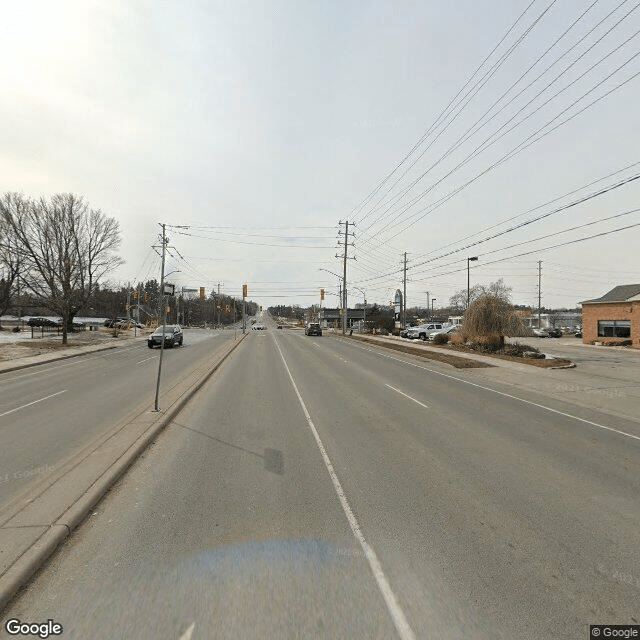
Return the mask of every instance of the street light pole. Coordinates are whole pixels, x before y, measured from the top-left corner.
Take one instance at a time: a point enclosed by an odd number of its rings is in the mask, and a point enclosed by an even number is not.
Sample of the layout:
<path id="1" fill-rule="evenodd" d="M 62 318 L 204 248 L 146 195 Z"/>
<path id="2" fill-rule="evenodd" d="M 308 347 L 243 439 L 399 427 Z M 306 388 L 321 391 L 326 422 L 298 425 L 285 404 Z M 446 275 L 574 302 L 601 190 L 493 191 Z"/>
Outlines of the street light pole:
<path id="1" fill-rule="evenodd" d="M 470 262 L 473 261 L 477 261 L 478 257 L 476 256 L 474 257 L 468 257 L 467 260 L 468 279 L 467 294 L 467 308 L 469 307 L 470 301 Z"/>
<path id="2" fill-rule="evenodd" d="M 359 291 L 363 294 L 364 305 L 363 310 L 363 319 L 364 331 L 366 334 L 366 305 L 367 307 L 366 295 L 365 291 L 364 291 L 358 287 L 353 286 L 355 289 Z"/>
<path id="3" fill-rule="evenodd" d="M 431 301 L 431 314 L 433 320 L 433 309 L 434 303 L 436 300 L 436 298 L 432 298 Z"/>

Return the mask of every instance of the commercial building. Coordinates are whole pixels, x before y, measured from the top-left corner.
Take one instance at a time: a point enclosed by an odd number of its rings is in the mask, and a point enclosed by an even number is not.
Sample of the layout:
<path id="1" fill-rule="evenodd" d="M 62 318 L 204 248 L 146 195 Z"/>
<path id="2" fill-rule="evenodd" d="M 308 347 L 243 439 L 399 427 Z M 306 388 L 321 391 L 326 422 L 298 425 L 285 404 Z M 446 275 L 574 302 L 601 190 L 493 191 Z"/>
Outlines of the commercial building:
<path id="1" fill-rule="evenodd" d="M 598 299 L 584 301 L 582 305 L 583 343 L 588 344 L 601 341 L 629 344 L 636 348 L 640 348 L 640 284 L 630 284 L 626 285 L 619 285 Z"/>

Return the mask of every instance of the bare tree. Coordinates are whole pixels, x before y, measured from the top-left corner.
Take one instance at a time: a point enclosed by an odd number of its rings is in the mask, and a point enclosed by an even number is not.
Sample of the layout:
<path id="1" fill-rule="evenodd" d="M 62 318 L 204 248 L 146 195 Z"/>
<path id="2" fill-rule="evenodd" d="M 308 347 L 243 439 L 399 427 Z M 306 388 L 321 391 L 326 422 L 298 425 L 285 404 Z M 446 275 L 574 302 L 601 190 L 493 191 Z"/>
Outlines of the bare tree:
<path id="1" fill-rule="evenodd" d="M 56 194 L 49 199 L 29 200 L 18 194 L 13 194 L 0 201 L 0 215 L 16 235 L 22 260 L 21 278 L 28 290 L 41 300 L 44 306 L 61 317 L 63 328 L 63 344 L 67 343 L 67 332 L 73 329 L 73 319 L 77 313 L 93 296 L 102 277 L 121 263 L 121 259 L 115 254 L 120 242 L 119 225 L 115 219 L 107 217 L 98 210 L 90 209 L 81 197 L 70 194 Z"/>
<path id="2" fill-rule="evenodd" d="M 522 320 L 512 305 L 504 297 L 491 293 L 485 293 L 470 304 L 464 314 L 463 325 L 464 333 L 474 339 L 479 338 L 487 343 L 494 342 L 500 348 L 504 348 L 504 336 L 511 336 L 522 335 L 523 329 Z"/>
<path id="3" fill-rule="evenodd" d="M 16 235 L 11 227 L 1 215 L 0 218 L 0 316 L 4 315 L 11 305 L 15 294 L 15 286 L 18 281 L 20 266 L 20 255 L 17 244 Z M 12 194 L 7 194 L 2 199 L 1 207 L 6 207 L 10 208 L 15 207 L 18 214 L 20 213 L 20 202 L 14 202 Z"/>
<path id="4" fill-rule="evenodd" d="M 477 299 L 486 294 L 495 295 L 510 303 L 512 288 L 504 284 L 504 281 L 501 277 L 499 280 L 488 285 L 477 284 L 470 288 L 469 293 L 469 301 L 472 302 Z M 457 291 L 450 299 L 450 306 L 458 310 L 466 309 L 467 303 L 467 288 Z"/>

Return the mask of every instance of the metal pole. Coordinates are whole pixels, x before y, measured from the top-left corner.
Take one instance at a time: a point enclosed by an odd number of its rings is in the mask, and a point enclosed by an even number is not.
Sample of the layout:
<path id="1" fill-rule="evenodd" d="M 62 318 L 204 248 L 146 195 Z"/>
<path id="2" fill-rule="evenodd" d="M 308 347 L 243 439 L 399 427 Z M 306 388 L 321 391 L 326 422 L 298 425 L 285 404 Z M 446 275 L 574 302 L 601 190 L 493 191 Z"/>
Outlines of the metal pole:
<path id="1" fill-rule="evenodd" d="M 541 267 L 542 261 L 538 261 L 538 329 L 541 329 Z"/>
<path id="2" fill-rule="evenodd" d="M 366 306 L 367 308 L 366 294 L 364 297 L 364 305 L 363 316 L 364 332 L 367 333 L 366 328 Z"/>
<path id="3" fill-rule="evenodd" d="M 468 282 L 467 289 L 467 308 L 469 307 L 470 301 L 470 260 L 471 259 L 467 258 Z"/>
<path id="4" fill-rule="evenodd" d="M 467 260 L 468 279 L 467 290 L 467 308 L 469 307 L 470 301 L 470 262 L 473 261 L 477 261 L 478 257 L 476 256 L 474 257 L 468 257 Z"/>
<path id="5" fill-rule="evenodd" d="M 216 303 L 217 307 L 217 324 L 219 330 L 220 328 L 220 283 L 218 283 L 218 299 Z"/>
<path id="6" fill-rule="evenodd" d="M 164 293 L 164 281 L 165 259 L 166 246 L 167 242 L 166 237 L 166 225 L 162 222 L 162 252 L 161 271 L 160 296 L 162 307 L 162 324 L 163 328 L 157 380 L 155 399 L 155 411 L 159 411 L 159 393 L 163 356 L 165 340 L 166 314 L 166 303 Z"/>

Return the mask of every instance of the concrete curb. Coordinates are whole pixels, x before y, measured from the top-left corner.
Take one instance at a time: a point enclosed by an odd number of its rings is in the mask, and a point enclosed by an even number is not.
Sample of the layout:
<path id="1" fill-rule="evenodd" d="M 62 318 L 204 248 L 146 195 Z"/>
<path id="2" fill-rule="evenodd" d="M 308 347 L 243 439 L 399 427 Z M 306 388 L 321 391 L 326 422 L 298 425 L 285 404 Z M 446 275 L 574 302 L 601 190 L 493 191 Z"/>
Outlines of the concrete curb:
<path id="1" fill-rule="evenodd" d="M 147 447 L 173 420 L 222 365 L 249 334 L 245 334 L 217 361 L 213 367 L 202 375 L 183 393 L 171 404 L 166 413 L 153 422 L 77 499 L 23 552 L 13 562 L 0 577 L 0 613 L 22 587 L 26 585 L 56 550 L 86 518 L 89 512 L 125 473 Z"/>

